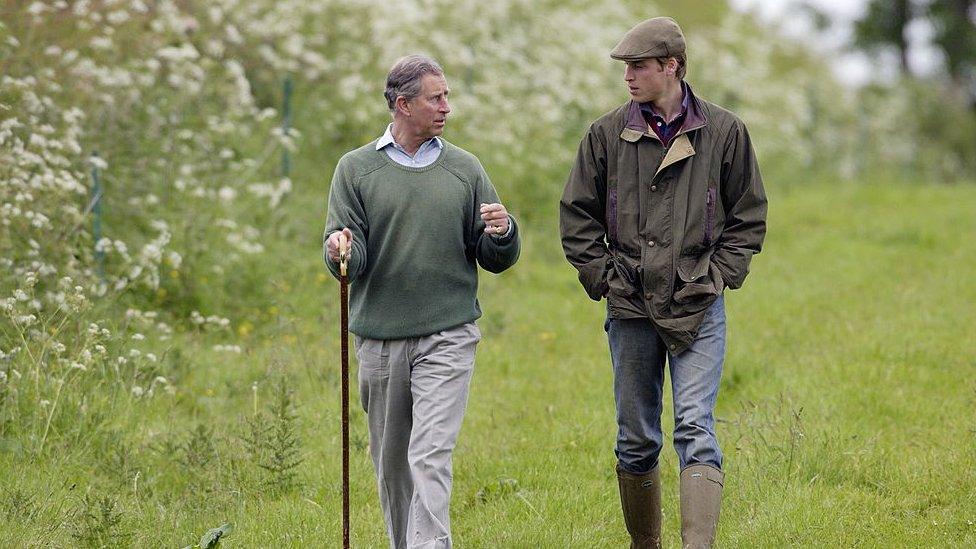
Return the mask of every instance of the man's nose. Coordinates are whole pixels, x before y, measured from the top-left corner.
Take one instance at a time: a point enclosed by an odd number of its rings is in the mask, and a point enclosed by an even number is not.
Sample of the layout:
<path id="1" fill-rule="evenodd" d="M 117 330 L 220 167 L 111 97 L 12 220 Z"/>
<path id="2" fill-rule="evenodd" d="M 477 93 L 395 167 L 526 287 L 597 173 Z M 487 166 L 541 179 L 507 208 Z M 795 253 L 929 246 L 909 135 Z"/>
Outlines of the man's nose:
<path id="1" fill-rule="evenodd" d="M 451 108 L 448 101 L 445 99 L 442 103 L 439 111 L 445 114 L 450 113 L 452 109 Z"/>

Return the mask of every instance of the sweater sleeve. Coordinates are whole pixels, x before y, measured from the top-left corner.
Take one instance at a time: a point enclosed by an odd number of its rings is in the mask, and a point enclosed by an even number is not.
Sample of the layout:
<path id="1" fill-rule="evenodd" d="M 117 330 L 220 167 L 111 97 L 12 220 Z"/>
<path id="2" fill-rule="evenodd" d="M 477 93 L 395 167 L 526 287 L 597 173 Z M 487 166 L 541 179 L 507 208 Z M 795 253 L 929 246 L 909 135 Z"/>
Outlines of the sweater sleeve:
<path id="1" fill-rule="evenodd" d="M 323 236 L 323 254 L 326 265 L 334 277 L 339 278 L 339 263 L 329 260 L 326 244 L 329 235 L 344 228 L 349 228 L 353 236 L 352 248 L 347 267 L 348 280 L 351 282 L 365 272 L 367 264 L 367 251 L 366 244 L 368 233 L 368 222 L 362 201 L 354 186 L 354 171 L 344 157 L 339 162 L 334 172 L 330 190 L 326 225 Z"/>
<path id="2" fill-rule="evenodd" d="M 473 226 L 470 230 L 469 248 L 473 251 L 479 265 L 484 269 L 493 273 L 500 273 L 513 265 L 518 259 L 520 252 L 520 236 L 518 226 L 513 216 L 509 215 L 510 229 L 505 235 L 499 236 L 485 234 L 486 225 L 480 216 L 480 205 L 484 203 L 501 203 L 497 193 L 484 169 L 479 163 L 476 168 L 478 172 L 475 184 L 475 194 L 473 218 Z"/>
<path id="3" fill-rule="evenodd" d="M 721 186 L 722 198 L 726 211 L 726 223 L 716 245 L 712 260 L 719 269 L 727 287 L 734 289 L 741 287 L 748 272 L 752 256 L 761 250 L 766 230 L 767 201 L 756 157 L 747 129 L 741 121 L 736 121 L 729 132 L 723 157 Z"/>

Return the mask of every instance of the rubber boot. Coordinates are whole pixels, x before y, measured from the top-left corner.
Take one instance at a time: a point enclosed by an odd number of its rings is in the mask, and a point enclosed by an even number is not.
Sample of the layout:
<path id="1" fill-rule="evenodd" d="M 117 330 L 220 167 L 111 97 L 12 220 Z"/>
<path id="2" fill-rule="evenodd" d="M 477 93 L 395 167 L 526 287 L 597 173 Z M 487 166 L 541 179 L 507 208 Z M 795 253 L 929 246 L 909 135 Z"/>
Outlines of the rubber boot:
<path id="1" fill-rule="evenodd" d="M 684 469 L 680 475 L 680 497 L 682 546 L 686 549 L 705 549 L 713 546 L 720 512 L 724 475 L 720 470 L 708 465 L 692 465 Z"/>
<path id="2" fill-rule="evenodd" d="M 622 508 L 626 527 L 631 538 L 631 549 L 659 549 L 661 545 L 661 529 L 662 519 L 659 471 L 657 467 L 644 475 L 634 475 L 617 466 L 617 475 Z"/>

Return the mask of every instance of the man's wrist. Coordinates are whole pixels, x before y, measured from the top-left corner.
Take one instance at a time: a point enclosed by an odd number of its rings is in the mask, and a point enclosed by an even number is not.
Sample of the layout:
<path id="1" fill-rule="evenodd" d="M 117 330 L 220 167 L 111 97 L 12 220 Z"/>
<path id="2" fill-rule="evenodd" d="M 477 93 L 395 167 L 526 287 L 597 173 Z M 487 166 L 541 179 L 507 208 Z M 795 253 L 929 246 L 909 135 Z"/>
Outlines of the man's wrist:
<path id="1" fill-rule="evenodd" d="M 508 227 L 505 233 L 501 234 L 493 234 L 489 235 L 497 240 L 501 240 L 510 238 L 514 231 L 514 220 L 512 216 L 508 215 L 509 222 Z"/>

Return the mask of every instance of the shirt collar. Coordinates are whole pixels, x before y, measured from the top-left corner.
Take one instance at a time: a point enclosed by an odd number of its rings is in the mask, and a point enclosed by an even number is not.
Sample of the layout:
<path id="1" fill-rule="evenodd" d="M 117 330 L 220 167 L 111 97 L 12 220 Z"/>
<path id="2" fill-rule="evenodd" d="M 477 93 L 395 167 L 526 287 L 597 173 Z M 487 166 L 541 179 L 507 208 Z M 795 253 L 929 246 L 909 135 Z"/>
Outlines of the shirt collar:
<path id="1" fill-rule="evenodd" d="M 383 134 L 376 143 L 376 150 L 381 150 L 386 147 L 391 145 L 400 150 L 406 152 L 395 140 L 392 134 L 392 123 L 390 123 Z M 422 149 L 429 146 L 433 140 L 433 145 L 436 145 L 438 149 L 443 149 L 443 142 L 439 137 L 435 136 L 421 144 L 418 148 L 418 152 Z"/>
<path id="2" fill-rule="evenodd" d="M 669 122 L 665 121 L 666 123 L 670 124 L 675 122 L 682 118 L 688 111 L 690 94 L 688 93 L 687 84 L 682 80 L 681 82 L 682 94 L 681 112 L 675 117 L 675 119 Z M 647 115 L 664 120 L 663 115 L 659 114 L 653 107 L 650 102 L 645 103 L 641 103 L 640 106 L 641 111 Z"/>

